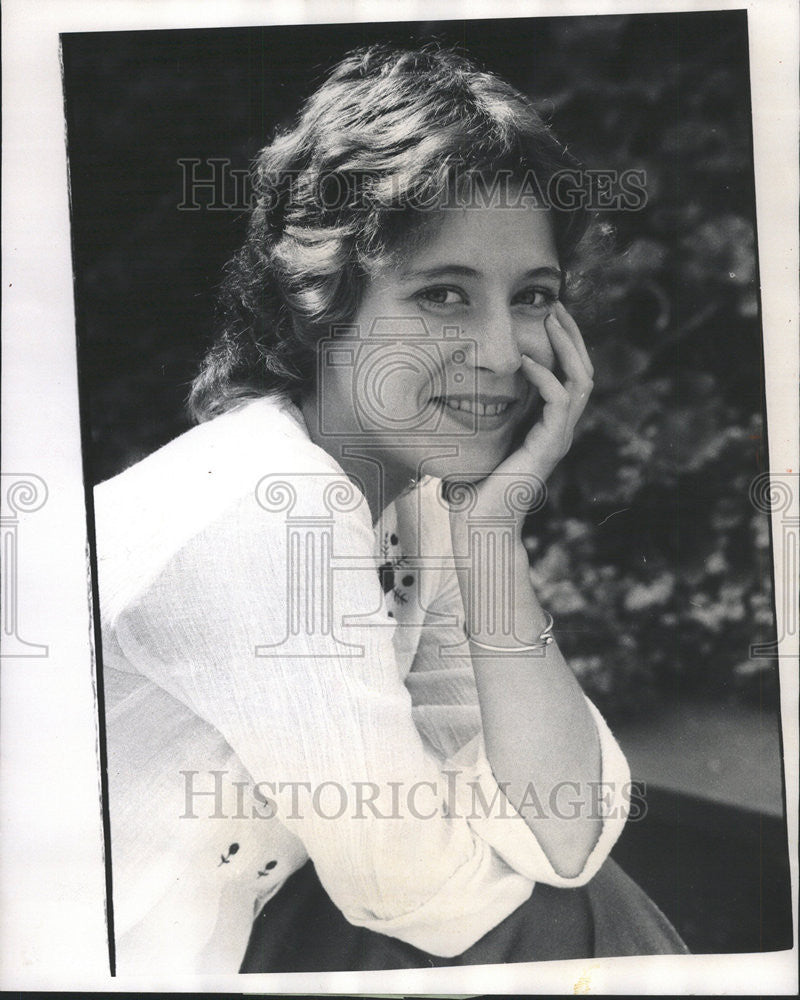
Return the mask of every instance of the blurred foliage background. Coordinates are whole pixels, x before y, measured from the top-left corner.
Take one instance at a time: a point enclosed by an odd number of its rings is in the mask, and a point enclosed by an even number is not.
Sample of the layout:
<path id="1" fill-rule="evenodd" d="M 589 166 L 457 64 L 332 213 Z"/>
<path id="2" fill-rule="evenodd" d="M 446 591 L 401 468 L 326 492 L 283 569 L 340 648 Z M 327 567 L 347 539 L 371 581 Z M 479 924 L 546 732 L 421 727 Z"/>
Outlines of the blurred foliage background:
<path id="1" fill-rule="evenodd" d="M 233 169 L 243 170 L 274 129 L 347 49 L 377 40 L 411 44 L 434 39 L 458 46 L 532 96 L 570 150 L 591 167 L 645 170 L 647 202 L 639 211 L 601 213 L 601 222 L 616 229 L 616 253 L 590 275 L 592 293 L 573 304 L 593 357 L 598 385 L 568 460 L 552 479 L 549 504 L 529 524 L 527 540 L 541 601 L 556 617 L 560 642 L 588 692 L 612 721 L 641 713 L 664 699 L 692 696 L 776 705 L 777 677 L 775 661 L 750 658 L 750 644 L 774 639 L 769 520 L 748 501 L 749 483 L 766 468 L 762 352 L 759 313 L 746 18 L 744 11 L 703 13 L 63 35 L 80 370 L 87 479 L 101 482 L 187 428 L 183 405 L 195 368 L 213 332 L 213 305 L 222 266 L 242 240 L 247 214 L 240 209 L 202 209 L 183 211 L 181 159 L 229 158 Z"/>

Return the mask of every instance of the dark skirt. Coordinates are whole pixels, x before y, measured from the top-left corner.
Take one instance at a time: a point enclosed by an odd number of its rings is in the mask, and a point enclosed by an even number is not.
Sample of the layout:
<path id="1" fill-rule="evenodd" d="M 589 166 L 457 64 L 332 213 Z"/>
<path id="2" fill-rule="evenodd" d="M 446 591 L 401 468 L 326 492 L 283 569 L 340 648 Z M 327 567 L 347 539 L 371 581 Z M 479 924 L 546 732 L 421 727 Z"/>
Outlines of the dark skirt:
<path id="1" fill-rule="evenodd" d="M 256 919 L 240 971 L 244 973 L 382 970 L 661 954 L 688 954 L 688 949 L 661 911 L 610 858 L 586 887 L 565 890 L 538 883 L 528 900 L 459 956 L 446 958 L 432 955 L 402 941 L 349 924 L 325 892 L 310 861 L 292 875 Z"/>

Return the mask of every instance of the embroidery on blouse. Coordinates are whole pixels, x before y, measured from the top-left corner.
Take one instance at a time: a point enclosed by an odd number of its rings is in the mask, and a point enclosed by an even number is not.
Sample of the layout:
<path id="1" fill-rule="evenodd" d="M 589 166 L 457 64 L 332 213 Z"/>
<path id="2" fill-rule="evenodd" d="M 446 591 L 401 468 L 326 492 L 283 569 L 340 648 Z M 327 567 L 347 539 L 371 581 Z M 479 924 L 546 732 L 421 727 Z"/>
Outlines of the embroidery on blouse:
<path id="1" fill-rule="evenodd" d="M 404 573 L 398 582 L 397 576 L 408 564 L 408 559 L 401 553 L 398 535 L 394 532 L 384 531 L 380 545 L 382 563 L 378 568 L 378 573 L 384 593 L 391 594 L 395 604 L 405 604 L 408 599 L 408 590 L 414 585 L 415 579 L 414 575 L 408 572 Z M 388 617 L 394 617 L 394 611 L 388 610 Z"/>
<path id="2" fill-rule="evenodd" d="M 238 852 L 239 848 L 239 843 L 233 843 L 229 845 L 227 853 L 219 855 L 221 859 L 217 866 L 219 867 L 223 864 L 230 864 L 230 858 Z"/>

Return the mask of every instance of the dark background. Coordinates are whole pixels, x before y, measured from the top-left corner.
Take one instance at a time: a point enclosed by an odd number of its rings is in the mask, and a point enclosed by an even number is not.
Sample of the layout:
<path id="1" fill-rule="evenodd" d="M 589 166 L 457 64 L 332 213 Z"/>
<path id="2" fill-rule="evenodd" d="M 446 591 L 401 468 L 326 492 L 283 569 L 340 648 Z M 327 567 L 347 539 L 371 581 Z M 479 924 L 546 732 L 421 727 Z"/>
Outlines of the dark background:
<path id="1" fill-rule="evenodd" d="M 614 724 L 690 698 L 748 706 L 773 718 L 777 710 L 776 662 L 749 656 L 750 644 L 774 639 L 768 517 L 748 500 L 749 484 L 766 469 L 763 372 L 758 291 L 746 13 L 708 13 L 78 34 L 62 36 L 68 134 L 81 398 L 87 477 L 95 483 L 116 473 L 187 428 L 183 400 L 213 330 L 214 301 L 222 266 L 242 241 L 246 223 L 244 206 L 216 209 L 211 191 L 198 193 L 199 210 L 186 210 L 181 160 L 199 158 L 198 176 L 210 176 L 209 158 L 224 158 L 240 171 L 347 49 L 379 40 L 413 44 L 434 39 L 457 46 L 531 96 L 573 153 L 593 168 L 646 171 L 647 205 L 636 212 L 605 212 L 600 219 L 617 230 L 616 253 L 595 277 L 593 294 L 574 306 L 597 370 L 597 387 L 569 457 L 551 481 L 549 503 L 529 526 L 528 539 L 540 599 L 557 619 L 560 643 L 587 692 Z M 647 822 L 628 826 L 617 856 L 663 906 L 695 951 L 752 951 L 787 946 L 788 873 L 783 826 L 688 809 L 685 801 L 656 795 Z M 235 201 L 232 184 L 221 195 Z"/>

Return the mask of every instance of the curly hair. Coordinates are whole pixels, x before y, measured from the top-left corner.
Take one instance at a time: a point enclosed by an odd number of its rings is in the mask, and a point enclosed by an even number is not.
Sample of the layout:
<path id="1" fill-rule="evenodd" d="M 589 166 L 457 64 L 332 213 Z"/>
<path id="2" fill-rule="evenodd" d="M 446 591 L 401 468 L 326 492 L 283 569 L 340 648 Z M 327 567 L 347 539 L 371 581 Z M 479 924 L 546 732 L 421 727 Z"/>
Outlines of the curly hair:
<path id="1" fill-rule="evenodd" d="M 253 208 L 244 245 L 227 266 L 220 294 L 219 332 L 192 386 L 188 407 L 193 419 L 203 421 L 240 403 L 245 398 L 283 391 L 296 399 L 314 381 L 316 341 L 334 324 L 352 322 L 367 282 L 381 267 L 410 251 L 440 221 L 447 204 L 462 203 L 469 184 L 474 195 L 502 173 L 519 181 L 533 174 L 542 189 L 559 170 L 577 166 L 523 93 L 454 51 L 428 47 L 409 51 L 375 45 L 349 53 L 302 106 L 293 127 L 279 132 L 255 159 L 251 172 Z M 567 269 L 588 226 L 588 213 L 578 205 L 551 213 L 559 259 Z"/>

